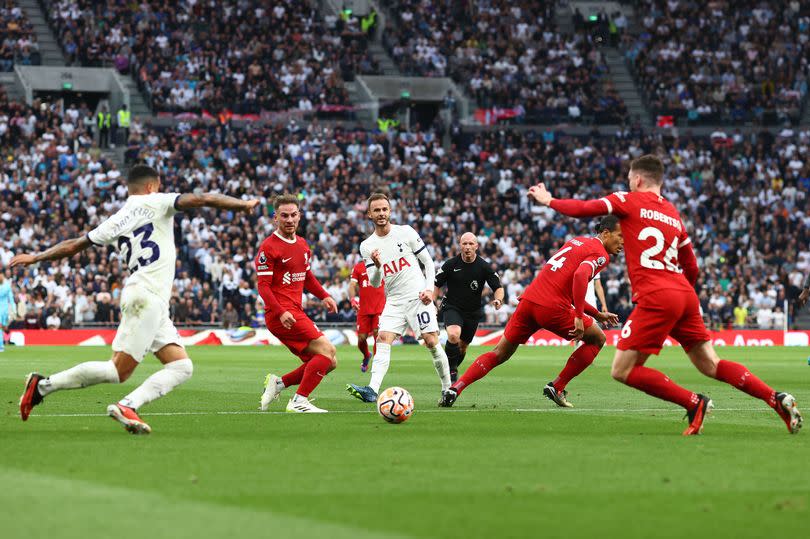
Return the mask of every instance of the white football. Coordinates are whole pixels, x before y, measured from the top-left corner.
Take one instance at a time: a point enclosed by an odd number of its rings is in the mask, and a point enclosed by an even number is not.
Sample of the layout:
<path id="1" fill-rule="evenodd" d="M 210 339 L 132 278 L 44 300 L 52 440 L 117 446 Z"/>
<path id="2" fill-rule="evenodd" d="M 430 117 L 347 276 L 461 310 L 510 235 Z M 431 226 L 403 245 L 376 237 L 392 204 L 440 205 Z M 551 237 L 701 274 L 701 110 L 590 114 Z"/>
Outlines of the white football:
<path id="1" fill-rule="evenodd" d="M 379 394 L 377 401 L 377 408 L 380 415 L 389 423 L 402 423 L 411 417 L 414 409 L 414 403 L 412 397 L 408 391 L 399 387 L 390 387 Z"/>

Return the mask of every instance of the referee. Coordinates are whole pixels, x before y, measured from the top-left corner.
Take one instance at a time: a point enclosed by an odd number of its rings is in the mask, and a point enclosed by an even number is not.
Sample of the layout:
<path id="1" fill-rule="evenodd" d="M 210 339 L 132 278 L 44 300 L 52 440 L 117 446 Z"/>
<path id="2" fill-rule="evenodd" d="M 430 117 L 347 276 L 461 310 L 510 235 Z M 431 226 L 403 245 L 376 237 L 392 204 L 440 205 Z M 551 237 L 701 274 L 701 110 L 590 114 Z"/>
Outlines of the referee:
<path id="1" fill-rule="evenodd" d="M 466 231 L 460 238 L 461 255 L 448 259 L 437 272 L 435 280 L 434 300 L 440 296 L 442 287 L 447 286 L 447 292 L 442 301 L 440 311 L 444 317 L 444 323 L 448 338 L 445 347 L 452 381 L 456 382 L 459 366 L 463 360 L 468 346 L 475 335 L 479 322 L 483 316 L 481 299 L 485 281 L 494 292 L 493 306 L 499 310 L 503 303 L 504 291 L 499 277 L 488 261 L 476 255 L 478 244 L 476 236 Z"/>

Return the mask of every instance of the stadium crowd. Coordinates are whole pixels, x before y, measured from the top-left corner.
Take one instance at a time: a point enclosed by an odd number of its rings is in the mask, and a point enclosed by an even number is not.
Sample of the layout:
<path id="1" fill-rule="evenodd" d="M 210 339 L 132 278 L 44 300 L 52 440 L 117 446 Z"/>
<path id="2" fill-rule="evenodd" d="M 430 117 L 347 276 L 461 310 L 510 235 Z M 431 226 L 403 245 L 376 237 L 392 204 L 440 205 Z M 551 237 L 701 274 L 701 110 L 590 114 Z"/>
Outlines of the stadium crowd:
<path id="1" fill-rule="evenodd" d="M 456 135 L 447 149 L 433 132 L 355 131 L 319 124 L 268 127 L 253 123 L 243 130 L 211 123 L 160 131 L 134 121 L 127 158 L 158 167 L 166 191 L 216 190 L 238 196 L 259 196 L 269 204 L 250 217 L 211 210 L 177 216 L 176 233 L 180 239 L 172 312 L 179 325 L 261 325 L 252 266 L 256 245 L 273 230 L 270 203 L 273 195 L 287 191 L 299 193 L 304 211 L 300 231 L 313 246 L 312 269 L 341 306 L 338 314 L 327 317 L 331 321 L 350 321 L 354 316 L 346 296 L 349 271 L 358 259 L 358 243 L 372 231 L 364 215 L 366 198 L 372 190 L 386 189 L 394 198 L 393 221 L 415 225 L 437 263 L 458 252 L 457 237 L 465 229 L 477 232 L 482 254 L 499 268 L 508 297 L 504 310 L 485 310 L 488 322 L 502 324 L 514 309 L 520 293 L 546 259 L 571 234 L 586 233 L 590 223 L 561 218 L 528 203 L 526 188 L 543 180 L 557 196 L 594 197 L 625 188 L 624 168 L 628 159 L 652 151 L 665 157 L 668 167 L 666 194 L 680 209 L 693 238 L 702 272 L 698 285 L 707 319 L 713 326 L 748 325 L 779 327 L 784 321 L 783 301 L 797 293 L 802 277 L 810 268 L 808 245 L 810 165 L 807 160 L 810 132 L 783 131 L 780 135 L 715 132 L 712 137 L 663 139 L 629 128 L 610 137 L 572 137 L 551 130 L 522 133 L 498 131 Z M 61 107 L 37 102 L 30 106 L 3 101 L 0 117 L 0 143 L 3 155 L 0 183 L 0 262 L 5 270 L 12 254 L 22 248 L 36 250 L 85 232 L 121 206 L 127 194 L 120 170 L 99 153 L 85 107 Z M 18 295 L 17 326 L 38 327 L 114 322 L 125 271 L 116 255 L 103 249 L 92 249 L 59 264 L 15 271 L 12 279 Z M 603 277 L 609 307 L 625 317 L 632 308 L 622 260 L 610 266 Z M 313 303 L 307 305 L 315 319 L 324 321 L 326 314 Z"/>
<path id="2" fill-rule="evenodd" d="M 708 124 L 753 122 L 760 125 L 796 124 L 806 103 L 810 72 L 809 47 L 810 7 L 806 2 L 762 0 L 719 1 L 708 4 L 670 0 L 642 0 L 635 5 L 641 23 L 637 31 L 627 33 L 622 40 L 625 54 L 633 68 L 639 86 L 652 109 L 658 114 L 682 117 L 694 124 Z"/>
<path id="3" fill-rule="evenodd" d="M 15 64 L 26 65 L 39 65 L 41 60 L 37 38 L 32 25 L 25 13 L 13 0 L 6 0 L 0 3 L 0 72 L 12 71 Z"/>
<path id="4" fill-rule="evenodd" d="M 598 36 L 584 28 L 577 28 L 571 33 L 563 33 L 556 28 L 553 2 L 497 0 L 478 0 L 470 2 L 454 2 L 411 0 L 385 0 L 395 20 L 388 20 L 383 37 L 388 51 L 404 74 L 436 77 L 449 76 L 466 86 L 468 92 L 481 108 L 520 108 L 524 123 L 593 122 L 619 124 L 627 120 L 627 108 L 608 78 L 608 67 L 600 50 Z"/>
<path id="5" fill-rule="evenodd" d="M 379 67 L 368 52 L 366 34 L 357 18 L 320 17 L 312 2 L 287 0 L 229 0 L 222 2 L 162 2 L 155 0 L 133 4 L 110 0 L 53 0 L 45 2 L 58 40 L 70 62 L 85 66 L 111 65 L 123 73 L 131 73 L 150 100 L 154 112 L 220 112 L 224 110 L 239 114 L 259 114 L 265 111 L 296 109 L 312 110 L 321 106 L 345 106 L 350 103 L 342 81 L 353 80 L 355 73 L 379 73 Z"/>

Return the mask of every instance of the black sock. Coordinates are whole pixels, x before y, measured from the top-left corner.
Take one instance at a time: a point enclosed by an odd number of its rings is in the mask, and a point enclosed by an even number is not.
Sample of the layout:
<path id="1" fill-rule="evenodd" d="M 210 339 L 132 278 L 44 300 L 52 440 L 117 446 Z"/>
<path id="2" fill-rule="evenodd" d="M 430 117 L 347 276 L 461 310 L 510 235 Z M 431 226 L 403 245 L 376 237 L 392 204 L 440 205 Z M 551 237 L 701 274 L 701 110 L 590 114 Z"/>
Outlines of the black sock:
<path id="1" fill-rule="evenodd" d="M 459 370 L 457 369 L 461 361 L 461 353 L 458 344 L 455 344 L 448 341 L 445 345 L 445 350 L 448 360 L 449 369 L 451 372 Z"/>

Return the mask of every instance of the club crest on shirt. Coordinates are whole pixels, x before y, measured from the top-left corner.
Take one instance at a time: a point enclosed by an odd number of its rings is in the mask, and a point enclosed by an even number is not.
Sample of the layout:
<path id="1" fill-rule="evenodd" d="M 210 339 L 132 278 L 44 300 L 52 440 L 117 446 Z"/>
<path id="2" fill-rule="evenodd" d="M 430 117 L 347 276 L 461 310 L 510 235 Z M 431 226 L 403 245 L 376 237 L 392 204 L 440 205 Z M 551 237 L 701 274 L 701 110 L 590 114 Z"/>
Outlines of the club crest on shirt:
<path id="1" fill-rule="evenodd" d="M 397 243 L 397 244 L 399 248 L 400 253 L 404 252 L 403 248 L 403 244 L 401 243 Z"/>

